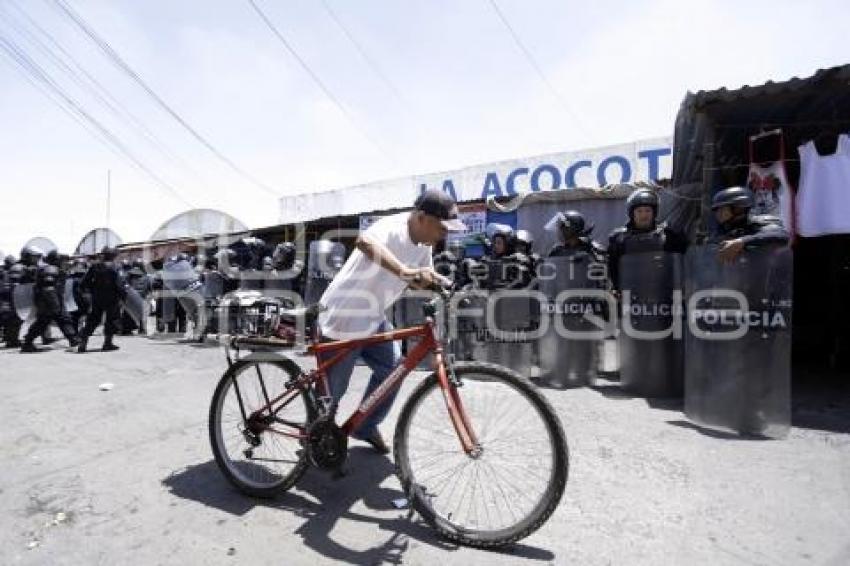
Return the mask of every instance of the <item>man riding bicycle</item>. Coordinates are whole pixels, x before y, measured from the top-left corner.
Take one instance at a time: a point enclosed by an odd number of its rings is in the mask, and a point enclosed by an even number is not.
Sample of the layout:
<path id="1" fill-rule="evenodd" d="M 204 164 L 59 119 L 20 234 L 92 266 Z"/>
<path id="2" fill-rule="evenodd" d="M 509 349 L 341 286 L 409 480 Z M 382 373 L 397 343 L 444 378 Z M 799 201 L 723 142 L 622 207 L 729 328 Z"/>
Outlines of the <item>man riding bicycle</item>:
<path id="1" fill-rule="evenodd" d="M 418 197 L 412 211 L 391 215 L 380 219 L 358 237 L 355 250 L 335 277 L 319 301 L 325 309 L 318 317 L 319 330 L 323 341 L 359 339 L 394 329 L 384 313 L 402 294 L 407 286 L 422 289 L 436 285 L 449 286 L 450 281 L 433 270 L 432 247 L 446 237 L 448 231 L 464 231 L 466 226 L 458 219 L 457 206 L 453 199 L 440 190 L 426 190 Z M 363 398 L 367 398 L 384 381 L 401 358 L 398 342 L 383 342 L 354 349 L 326 371 L 332 397 L 338 403 L 347 389 L 356 359 L 360 357 L 373 372 Z M 368 443 L 381 453 L 389 453 L 388 448 L 377 427 L 387 415 L 395 397 L 393 392 L 377 408 L 352 436 Z M 330 352 L 321 361 L 334 356 Z"/>

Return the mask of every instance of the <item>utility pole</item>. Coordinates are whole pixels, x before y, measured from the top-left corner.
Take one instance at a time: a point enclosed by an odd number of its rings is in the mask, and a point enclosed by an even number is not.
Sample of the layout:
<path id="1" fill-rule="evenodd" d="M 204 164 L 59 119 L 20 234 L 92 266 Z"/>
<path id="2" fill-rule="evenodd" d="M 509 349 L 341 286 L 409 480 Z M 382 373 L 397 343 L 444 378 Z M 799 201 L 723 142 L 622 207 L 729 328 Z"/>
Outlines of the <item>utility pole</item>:
<path id="1" fill-rule="evenodd" d="M 106 210 L 106 228 L 110 228 L 110 223 L 111 201 L 111 170 L 107 169 L 107 187 Z"/>

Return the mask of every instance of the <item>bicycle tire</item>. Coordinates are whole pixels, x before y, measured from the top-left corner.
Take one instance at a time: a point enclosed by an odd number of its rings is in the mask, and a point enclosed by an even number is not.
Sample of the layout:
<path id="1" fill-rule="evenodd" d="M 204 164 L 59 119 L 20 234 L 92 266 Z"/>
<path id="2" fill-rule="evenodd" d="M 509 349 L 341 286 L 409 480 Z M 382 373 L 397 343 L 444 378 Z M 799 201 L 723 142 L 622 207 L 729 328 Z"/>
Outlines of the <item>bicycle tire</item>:
<path id="1" fill-rule="evenodd" d="M 254 366 L 261 364 L 271 365 L 281 370 L 291 377 L 299 375 L 301 370 L 293 361 L 286 358 L 269 359 L 267 355 L 261 358 L 250 356 L 234 362 L 222 376 L 214 392 L 210 406 L 208 423 L 210 442 L 216 463 L 227 480 L 241 492 L 254 497 L 265 498 L 272 498 L 290 489 L 303 475 L 309 467 L 305 450 L 301 450 L 296 463 L 289 472 L 276 481 L 269 482 L 269 485 L 261 485 L 247 481 L 234 466 L 223 445 L 221 413 L 226 396 L 234 382 L 244 372 Z M 311 419 L 313 414 L 313 406 L 303 391 L 299 396 L 304 404 L 307 422 Z M 269 392 L 270 397 L 280 394 L 282 390 L 275 393 Z"/>
<path id="2" fill-rule="evenodd" d="M 515 542 L 528 536 L 540 528 L 556 509 L 565 490 L 568 477 L 569 457 L 567 441 L 561 422 L 550 404 L 527 379 L 507 368 L 493 364 L 481 362 L 457 362 L 454 367 L 457 376 L 462 382 L 465 375 L 478 374 L 508 385 L 531 403 L 542 418 L 552 446 L 552 467 L 548 483 L 538 503 L 530 513 L 515 523 L 493 531 L 472 529 L 456 523 L 438 513 L 425 495 L 425 489 L 417 484 L 408 455 L 411 420 L 417 412 L 417 406 L 435 389 L 440 390 L 435 372 L 426 378 L 412 393 L 401 410 L 394 437 L 394 452 L 397 474 L 410 503 L 414 510 L 443 537 L 464 545 L 481 548 L 494 548 Z M 455 441 L 458 452 L 462 454 L 459 443 Z M 477 423 L 471 422 L 474 430 Z M 463 398 L 462 387 L 459 392 Z"/>

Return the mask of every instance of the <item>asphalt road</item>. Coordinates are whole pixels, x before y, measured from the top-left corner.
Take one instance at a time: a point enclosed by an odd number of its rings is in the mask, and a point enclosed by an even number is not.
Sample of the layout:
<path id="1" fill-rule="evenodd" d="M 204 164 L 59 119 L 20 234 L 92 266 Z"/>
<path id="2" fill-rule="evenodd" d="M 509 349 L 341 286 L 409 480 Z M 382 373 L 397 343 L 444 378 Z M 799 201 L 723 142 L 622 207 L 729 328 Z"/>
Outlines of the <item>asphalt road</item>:
<path id="1" fill-rule="evenodd" d="M 220 348 L 133 337 L 119 340 L 120 352 L 74 355 L 56 347 L 42 354 L 22 355 L 13 350 L 0 350 L 0 423 L 0 564 L 262 564 L 311 565 L 331 563 L 478 564 L 793 564 L 850 565 L 850 430 L 846 402 L 820 397 L 794 413 L 799 425 L 782 441 L 745 440 L 689 425 L 676 403 L 651 403 L 619 394 L 615 384 L 566 391 L 544 390 L 563 420 L 571 449 L 570 478 L 560 508 L 539 532 L 510 548 L 496 553 L 460 547 L 439 539 L 413 514 L 392 504 L 402 496 L 390 456 L 382 456 L 354 441 L 350 452 L 351 474 L 338 480 L 312 469 L 292 491 L 270 502 L 245 498 L 228 485 L 212 460 L 206 429 L 207 404 L 226 363 Z M 362 389 L 368 370 L 357 367 L 352 389 Z M 383 429 L 389 441 L 397 412 L 393 411 Z M 98 389 L 106 381 L 115 385 L 109 392 Z"/>

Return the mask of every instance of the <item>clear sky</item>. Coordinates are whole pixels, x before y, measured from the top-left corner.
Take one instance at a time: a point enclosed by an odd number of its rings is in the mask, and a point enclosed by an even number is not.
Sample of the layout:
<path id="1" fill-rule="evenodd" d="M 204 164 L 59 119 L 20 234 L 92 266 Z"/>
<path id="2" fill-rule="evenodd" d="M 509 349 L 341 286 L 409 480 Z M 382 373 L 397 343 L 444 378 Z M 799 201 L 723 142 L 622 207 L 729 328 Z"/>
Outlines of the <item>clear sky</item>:
<path id="1" fill-rule="evenodd" d="M 113 177 L 109 225 L 127 241 L 145 240 L 164 220 L 191 206 L 224 209 L 252 227 L 279 221 L 275 194 L 291 194 L 333 189 L 384 178 L 452 169 L 483 162 L 611 144 L 670 134 L 677 109 L 686 91 L 738 86 L 813 74 L 816 69 L 850 62 L 847 34 L 850 6 L 846 1 L 718 1 L 394 0 L 253 0 L 311 71 L 306 71 L 267 26 L 249 0 L 0 0 L 0 250 L 16 253 L 30 236 L 48 236 L 69 253 L 87 230 L 106 224 L 107 170 Z M 122 69 L 61 9 L 63 2 L 118 55 L 164 103 L 198 135 L 193 135 Z M 522 42 L 525 52 L 513 40 L 500 14 Z M 105 135 L 122 148 L 123 154 L 102 142 Z"/>

